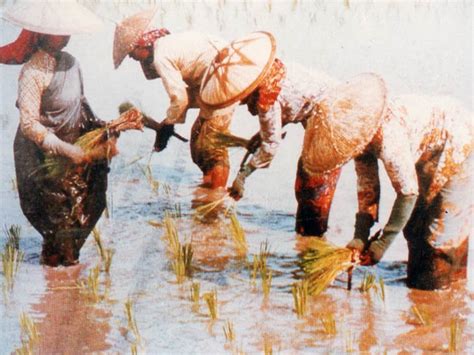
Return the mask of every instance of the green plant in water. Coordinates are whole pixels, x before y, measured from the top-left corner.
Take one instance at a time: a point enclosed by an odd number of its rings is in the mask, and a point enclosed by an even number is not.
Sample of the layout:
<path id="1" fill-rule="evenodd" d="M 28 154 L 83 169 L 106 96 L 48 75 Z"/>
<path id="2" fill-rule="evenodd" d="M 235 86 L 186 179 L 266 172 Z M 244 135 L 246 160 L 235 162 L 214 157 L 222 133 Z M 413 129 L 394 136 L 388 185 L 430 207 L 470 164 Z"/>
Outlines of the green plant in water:
<path id="1" fill-rule="evenodd" d="M 188 243 L 184 245 L 179 244 L 179 250 L 177 256 L 176 254 L 172 263 L 173 267 L 178 283 L 182 283 L 187 275 L 189 278 L 192 274 L 192 261 L 193 253 L 192 244 Z"/>
<path id="2" fill-rule="evenodd" d="M 455 317 L 456 318 L 451 319 L 450 323 L 449 332 L 449 339 L 448 350 L 452 353 L 457 352 L 461 349 L 460 348 L 462 337 L 462 327 L 461 322 L 459 318 Z"/>
<path id="3" fill-rule="evenodd" d="M 366 272 L 359 288 L 360 292 L 368 292 L 372 290 L 384 303 L 385 301 L 385 285 L 382 277 L 378 277 L 378 283 L 376 277 L 373 273 L 367 272 Z"/>
<path id="4" fill-rule="evenodd" d="M 245 233 L 239 221 L 235 212 L 230 215 L 231 222 L 230 227 L 232 239 L 234 243 L 234 246 L 238 254 L 242 256 L 247 254 L 248 249 L 248 245 Z"/>
<path id="5" fill-rule="evenodd" d="M 113 249 L 107 248 L 104 252 L 104 256 L 103 260 L 104 266 L 104 271 L 108 274 L 110 273 L 110 269 L 112 261 L 114 254 L 115 253 Z"/>
<path id="6" fill-rule="evenodd" d="M 178 233 L 175 222 L 173 218 L 168 211 L 166 211 L 163 223 L 165 227 L 165 238 L 169 252 L 174 256 L 180 252 L 181 246 L 179 239 Z"/>
<path id="7" fill-rule="evenodd" d="M 218 311 L 217 290 L 213 290 L 213 291 L 203 294 L 203 298 L 205 301 L 208 307 L 210 316 L 212 320 L 216 320 L 218 317 Z"/>
<path id="8" fill-rule="evenodd" d="M 98 302 L 101 297 L 99 293 L 100 280 L 99 282 L 100 269 L 99 264 L 89 271 L 88 276 L 86 280 L 80 280 L 78 283 L 78 287 L 87 295 L 90 300 L 94 302 Z"/>
<path id="9" fill-rule="evenodd" d="M 136 341 L 134 344 L 136 345 L 136 342 L 139 342 L 141 338 L 140 335 L 136 321 L 133 309 L 133 302 L 129 297 L 126 302 L 124 304 L 124 309 L 127 320 L 127 327 L 130 332 L 134 335 Z"/>
<path id="10" fill-rule="evenodd" d="M 4 287 L 4 292 L 12 290 L 14 285 L 15 278 L 17 274 L 19 267 L 22 262 L 24 258 L 24 254 L 19 248 L 21 229 L 21 227 L 17 225 L 13 225 L 8 228 L 5 225 L 5 232 L 7 236 L 7 241 L 5 245 L 3 253 L 1 253 L 2 264 L 2 268 L 5 282 Z"/>
<path id="11" fill-rule="evenodd" d="M 190 288 L 190 299 L 193 303 L 193 311 L 197 311 L 199 309 L 200 291 L 200 283 L 198 282 L 193 282 Z"/>
<path id="12" fill-rule="evenodd" d="M 292 288 L 293 300 L 294 298 L 295 311 L 298 317 L 301 318 L 305 316 L 307 308 L 308 286 L 307 281 L 303 280 L 293 284 Z"/>
<path id="13" fill-rule="evenodd" d="M 272 271 L 270 270 L 264 269 L 266 270 L 261 269 L 262 290 L 264 295 L 264 298 L 268 298 L 269 295 L 271 290 L 272 276 Z"/>
<path id="14" fill-rule="evenodd" d="M 22 355 L 29 355 L 34 353 L 34 349 L 39 339 L 39 333 L 37 329 L 36 325 L 32 319 L 26 313 L 22 313 L 20 316 L 21 341 L 22 344 L 21 347 L 15 350 L 15 354 Z"/>
<path id="15" fill-rule="evenodd" d="M 103 260 L 104 256 L 104 250 L 102 242 L 100 230 L 96 227 L 94 227 L 92 231 L 92 234 L 96 244 L 98 253 L 102 260 Z"/>
<path id="16" fill-rule="evenodd" d="M 232 343 L 235 339 L 235 333 L 233 325 L 233 323 L 229 320 L 228 319 L 223 327 L 223 331 L 227 342 L 231 342 Z"/>
<path id="17" fill-rule="evenodd" d="M 273 353 L 272 341 L 271 341 L 270 337 L 265 334 L 263 336 L 263 340 L 264 354 L 267 355 L 272 355 Z"/>
<path id="18" fill-rule="evenodd" d="M 420 325 L 426 326 L 431 325 L 431 318 L 429 314 L 424 310 L 415 305 L 411 307 L 411 311 Z"/>
<path id="19" fill-rule="evenodd" d="M 334 314 L 330 313 L 320 317 L 320 321 L 323 327 L 323 331 L 326 335 L 331 336 L 335 336 L 337 333 L 336 320 L 335 322 Z"/>

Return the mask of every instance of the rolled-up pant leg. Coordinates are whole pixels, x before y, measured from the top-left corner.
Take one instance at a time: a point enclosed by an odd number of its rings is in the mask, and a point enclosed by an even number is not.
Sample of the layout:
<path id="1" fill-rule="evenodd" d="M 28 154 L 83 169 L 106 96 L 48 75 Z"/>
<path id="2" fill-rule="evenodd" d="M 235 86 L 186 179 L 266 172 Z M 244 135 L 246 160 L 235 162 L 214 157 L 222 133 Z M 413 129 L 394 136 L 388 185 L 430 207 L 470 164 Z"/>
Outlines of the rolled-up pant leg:
<path id="1" fill-rule="evenodd" d="M 321 236 L 327 231 L 329 215 L 330 210 L 334 194 L 340 174 L 341 168 L 335 169 L 329 172 L 316 175 L 311 175 L 304 170 L 300 159 L 298 166 L 297 174 L 295 184 L 295 194 L 298 204 L 296 216 L 296 222 L 295 231 L 303 236 Z"/>
<path id="2" fill-rule="evenodd" d="M 472 205 L 471 194 L 473 184 L 472 173 L 468 170 L 471 162 L 467 161 L 462 172 L 452 177 L 430 204 L 425 203 L 422 195 L 418 200 L 415 209 L 404 231 L 404 235 L 408 242 L 409 254 L 407 273 L 407 283 L 409 287 L 428 290 L 442 288 L 457 279 L 466 278 L 466 272 L 468 249 L 468 243 L 471 226 Z"/>
<path id="3" fill-rule="evenodd" d="M 210 111 L 201 110 L 199 116 L 194 123 L 192 129 L 190 142 L 191 154 L 193 162 L 199 167 L 203 174 L 203 182 L 205 186 L 213 188 L 225 187 L 226 185 L 229 173 L 229 158 L 227 148 L 223 147 L 217 147 L 211 143 L 213 133 L 228 132 L 234 108 L 233 107 L 220 110 Z"/>

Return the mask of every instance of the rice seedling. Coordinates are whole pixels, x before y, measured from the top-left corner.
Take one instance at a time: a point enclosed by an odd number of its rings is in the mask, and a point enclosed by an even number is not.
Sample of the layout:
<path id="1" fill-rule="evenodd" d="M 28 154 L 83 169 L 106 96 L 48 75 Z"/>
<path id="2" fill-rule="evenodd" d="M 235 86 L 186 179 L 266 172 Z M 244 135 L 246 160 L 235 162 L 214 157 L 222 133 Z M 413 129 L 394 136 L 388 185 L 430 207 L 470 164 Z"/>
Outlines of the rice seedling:
<path id="1" fill-rule="evenodd" d="M 6 236 L 7 236 L 7 245 L 10 245 L 16 249 L 19 249 L 19 245 L 21 232 L 21 226 L 19 225 L 14 224 L 7 228 L 6 226 L 4 227 Z"/>
<path id="2" fill-rule="evenodd" d="M 7 241 L 4 247 L 3 253 L 1 253 L 2 265 L 2 269 L 4 277 L 5 282 L 4 287 L 4 292 L 12 290 L 14 285 L 15 278 L 18 272 L 19 267 L 22 262 L 24 258 L 24 254 L 19 248 L 20 237 L 21 231 L 21 227 L 17 225 L 13 225 L 9 227 L 10 228 L 5 227 L 5 232 L 7 236 Z"/>
<path id="3" fill-rule="evenodd" d="M 235 339 L 235 333 L 233 323 L 229 320 L 228 319 L 223 327 L 223 329 L 224 335 L 226 339 L 226 341 L 232 343 Z"/>
<path id="4" fill-rule="evenodd" d="M 95 241 L 98 252 L 98 253 L 103 261 L 104 258 L 104 250 L 101 238 L 101 235 L 100 230 L 96 227 L 94 227 L 92 231 L 92 234 Z"/>
<path id="5" fill-rule="evenodd" d="M 149 164 L 144 167 L 140 165 L 140 167 L 149 185 L 152 190 L 152 192 L 157 193 L 160 185 L 159 181 L 155 180 L 153 176 L 152 170 L 150 165 Z"/>
<path id="6" fill-rule="evenodd" d="M 195 216 L 199 218 L 203 218 L 214 210 L 222 204 L 227 200 L 231 199 L 228 193 L 226 193 L 223 197 L 209 203 L 201 205 L 195 209 Z"/>
<path id="7" fill-rule="evenodd" d="M 143 117 L 139 110 L 133 108 L 121 114 L 119 118 L 107 123 L 105 127 L 99 128 L 89 132 L 79 137 L 75 144 L 83 149 L 88 155 L 91 160 L 109 159 L 116 153 L 111 150 L 114 146 L 109 143 L 116 139 L 117 133 L 128 130 L 134 129 L 139 130 L 143 129 Z M 62 157 L 50 155 L 46 157 L 43 167 L 47 169 L 48 175 L 52 177 L 57 177 L 70 169 L 74 169 L 74 165 L 67 159 Z"/>
<path id="8" fill-rule="evenodd" d="M 138 353 L 137 345 L 134 341 L 134 343 L 131 343 L 130 346 L 130 353 L 133 355 L 137 355 Z"/>
<path id="9" fill-rule="evenodd" d="M 335 319 L 333 313 L 329 313 L 320 317 L 319 319 L 323 327 L 323 332 L 328 336 L 335 336 L 337 333 L 337 328 Z"/>
<path id="10" fill-rule="evenodd" d="M 169 252 L 174 256 L 178 254 L 181 248 L 179 240 L 178 233 L 175 222 L 172 216 L 166 210 L 165 214 L 165 218 L 163 219 L 163 223 L 165 227 L 165 238 Z"/>
<path id="11" fill-rule="evenodd" d="M 293 300 L 294 298 L 295 311 L 298 317 L 301 318 L 305 316 L 307 308 L 308 287 L 308 283 L 304 280 L 293 284 L 292 288 Z"/>
<path id="12" fill-rule="evenodd" d="M 263 346 L 264 354 L 267 355 L 271 355 L 273 354 L 273 350 L 271 338 L 269 336 L 265 335 L 263 337 Z"/>
<path id="13" fill-rule="evenodd" d="M 184 245 L 180 244 L 178 254 L 174 256 L 174 259 L 172 263 L 173 269 L 175 273 L 176 277 L 178 283 L 182 283 L 187 275 L 189 278 L 192 274 L 192 261 L 193 253 L 192 244 L 188 243 Z"/>
<path id="14" fill-rule="evenodd" d="M 21 340 L 22 346 L 15 351 L 16 354 L 27 354 L 29 355 L 34 353 L 34 348 L 39 339 L 39 333 L 37 329 L 36 325 L 32 319 L 25 313 L 21 313 L 20 318 Z"/>
<path id="15" fill-rule="evenodd" d="M 182 210 L 181 205 L 179 202 L 174 204 L 174 218 L 181 218 L 182 216 Z"/>
<path id="16" fill-rule="evenodd" d="M 270 270 L 264 270 L 266 271 L 261 270 L 262 285 L 262 289 L 264 296 L 264 298 L 268 298 L 269 295 L 271 290 L 272 276 L 272 271 Z"/>
<path id="17" fill-rule="evenodd" d="M 213 291 L 203 294 L 203 298 L 205 301 L 207 305 L 209 310 L 209 314 L 212 320 L 216 320 L 218 317 L 218 306 L 217 291 L 215 288 Z"/>
<path id="18" fill-rule="evenodd" d="M 18 190 L 17 182 L 15 178 L 12 178 L 11 180 L 12 190 L 15 192 L 19 191 Z"/>
<path id="19" fill-rule="evenodd" d="M 452 319 L 451 318 L 448 336 L 449 340 L 448 347 L 449 352 L 454 353 L 459 351 L 460 349 L 461 342 L 462 338 L 462 327 L 460 319 L 456 317 Z"/>
<path id="20" fill-rule="evenodd" d="M 338 247 L 324 240 L 315 237 L 310 243 L 308 249 L 300 254 L 301 259 L 299 264 L 305 274 L 309 284 L 309 295 L 319 295 L 340 273 L 345 271 L 355 264 L 352 257 L 352 253 L 351 249 Z"/>
<path id="21" fill-rule="evenodd" d="M 140 334 L 136 321 L 133 309 L 133 301 L 129 298 L 125 301 L 124 305 L 124 309 L 127 320 L 127 327 L 130 332 L 134 335 L 136 342 L 140 342 L 141 340 Z"/>
<path id="22" fill-rule="evenodd" d="M 411 312 L 415 317 L 418 323 L 419 324 L 425 326 L 431 325 L 432 321 L 430 316 L 425 310 L 421 309 L 415 305 L 411 307 Z"/>
<path id="23" fill-rule="evenodd" d="M 104 266 L 104 271 L 108 274 L 110 273 L 110 269 L 114 253 L 115 253 L 113 249 L 107 248 L 104 252 L 104 256 L 103 260 Z"/>
<path id="24" fill-rule="evenodd" d="M 99 289 L 100 283 L 99 279 L 100 269 L 99 264 L 89 271 L 88 276 L 86 280 L 81 280 L 78 282 L 78 286 L 87 296 L 90 300 L 94 302 L 98 302 L 101 297 L 99 293 Z"/>
<path id="25" fill-rule="evenodd" d="M 379 295 L 383 303 L 384 301 L 385 303 L 385 294 L 386 296 L 385 289 L 385 283 L 382 277 L 379 277 Z"/>
<path id="26" fill-rule="evenodd" d="M 197 311 L 199 309 L 200 291 L 200 283 L 198 282 L 193 282 L 190 288 L 190 299 L 193 303 L 193 311 Z"/>
<path id="27" fill-rule="evenodd" d="M 346 332 L 345 337 L 345 342 L 344 340 L 345 348 L 345 352 L 347 353 L 351 353 L 355 351 L 354 347 L 355 339 L 353 334 L 352 333 L 351 329 L 350 329 Z"/>
<path id="28" fill-rule="evenodd" d="M 163 224 L 160 222 L 154 220 L 150 220 L 146 222 L 148 223 L 148 224 L 154 227 L 159 228 L 163 227 Z"/>
<path id="29" fill-rule="evenodd" d="M 234 246 L 238 254 L 242 256 L 247 254 L 248 249 L 248 245 L 245 233 L 239 221 L 235 212 L 230 215 L 231 222 L 230 227 L 232 239 L 234 243 Z"/>
<path id="30" fill-rule="evenodd" d="M 360 288 L 359 287 L 360 292 L 367 292 L 371 290 L 372 289 L 377 288 L 376 279 L 375 275 L 373 273 L 367 272 L 366 272 L 361 283 Z"/>

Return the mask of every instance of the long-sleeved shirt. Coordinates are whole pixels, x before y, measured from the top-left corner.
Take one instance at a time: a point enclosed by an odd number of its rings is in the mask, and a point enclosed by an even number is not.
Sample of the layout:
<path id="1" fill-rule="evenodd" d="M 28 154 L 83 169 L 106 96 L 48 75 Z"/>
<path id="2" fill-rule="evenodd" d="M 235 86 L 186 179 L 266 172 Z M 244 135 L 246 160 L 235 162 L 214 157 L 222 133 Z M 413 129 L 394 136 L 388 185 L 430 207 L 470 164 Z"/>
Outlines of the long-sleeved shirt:
<path id="1" fill-rule="evenodd" d="M 322 92 L 327 88 L 336 85 L 337 81 L 323 73 L 308 70 L 297 64 L 291 63 L 286 66 L 287 71 L 282 83 L 281 91 L 272 107 L 266 112 L 260 112 L 258 113 L 262 143 L 253 156 L 249 164 L 256 168 L 263 168 L 268 167 L 276 152 L 281 141 L 282 127 L 289 123 L 304 123 L 308 119 Z"/>
<path id="2" fill-rule="evenodd" d="M 162 79 L 166 91 L 170 99 L 170 104 L 164 122 L 168 124 L 184 123 L 187 109 L 191 107 L 197 107 L 195 97 L 198 93 L 200 84 L 205 71 L 212 61 L 220 49 L 226 45 L 226 41 L 197 32 L 182 32 L 184 33 L 171 34 L 161 38 L 156 41 L 154 49 L 154 65 L 157 72 Z"/>
<path id="3" fill-rule="evenodd" d="M 435 197 L 451 176 L 461 172 L 462 164 L 472 151 L 472 114 L 462 107 L 460 103 L 452 99 L 443 97 L 401 96 L 389 102 L 387 113 L 381 126 L 372 141 L 366 149 L 365 154 L 370 154 L 382 161 L 395 191 L 399 194 L 406 195 L 415 195 L 421 193 L 428 203 Z M 378 198 L 374 199 L 380 189 L 377 163 L 372 159 L 355 159 L 358 182 L 359 211 L 375 214 Z M 419 186 L 418 181 L 429 182 L 424 186 Z"/>
<path id="4" fill-rule="evenodd" d="M 48 87 L 52 80 L 56 64 L 56 59 L 44 51 L 38 50 L 22 68 L 19 79 L 18 96 L 17 104 L 20 112 L 20 129 L 25 136 L 40 146 L 48 132 L 47 128 L 42 124 L 40 111 L 41 103 L 41 98 L 44 92 Z"/>

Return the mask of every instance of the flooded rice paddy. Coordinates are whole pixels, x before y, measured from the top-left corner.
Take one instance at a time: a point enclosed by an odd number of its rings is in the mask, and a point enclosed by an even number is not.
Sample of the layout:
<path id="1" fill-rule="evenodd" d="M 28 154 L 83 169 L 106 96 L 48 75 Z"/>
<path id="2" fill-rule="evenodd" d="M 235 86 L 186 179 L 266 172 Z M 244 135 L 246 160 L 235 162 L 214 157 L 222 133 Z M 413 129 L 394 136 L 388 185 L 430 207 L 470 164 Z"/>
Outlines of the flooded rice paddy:
<path id="1" fill-rule="evenodd" d="M 297 255 L 306 242 L 293 233 L 296 205 L 292 186 L 303 135 L 301 127 L 288 127 L 288 134 L 270 168 L 255 173 L 247 180 L 245 197 L 235 206 L 229 202 L 203 219 L 195 218 L 196 207 L 221 196 L 200 187 L 200 172 L 191 162 L 188 145 L 173 139 L 165 152 L 149 154 L 154 138 L 152 132 L 122 134 L 119 141 L 120 155 L 114 158 L 109 177 L 108 209 L 97 226 L 105 255 L 111 258 L 109 273 L 92 234 L 82 249 L 79 266 L 56 269 L 40 266 L 41 238 L 21 214 L 15 183 L 12 146 L 18 118 L 14 105 L 19 67 L 0 66 L 0 125 L 2 136 L 0 143 L 0 221 L 2 226 L 21 225 L 20 249 L 25 253 L 10 291 L 3 289 L 0 305 L 0 353 L 31 350 L 36 353 L 271 353 L 374 353 L 471 352 L 474 347 L 474 295 L 461 280 L 449 289 L 432 292 L 405 288 L 407 248 L 400 235 L 381 263 L 375 268 L 356 268 L 351 292 L 346 290 L 347 274 L 342 274 L 323 294 L 308 298 L 305 315 L 297 316 L 291 286 L 300 280 Z M 270 2 L 200 3 L 163 2 L 160 23 L 176 31 L 195 29 L 231 38 L 260 28 L 275 32 L 281 56 L 343 79 L 366 70 L 381 73 L 394 93 L 414 92 L 452 95 L 462 100 L 472 110 L 472 56 L 460 54 L 472 52 L 472 15 L 470 2 L 433 3 L 388 1 L 383 3 L 340 1 L 315 3 L 298 1 Z M 149 115 L 163 117 L 168 102 L 160 81 L 146 82 L 136 63 L 127 59 L 119 71 L 112 70 L 111 57 L 113 26 L 109 21 L 105 31 L 96 37 L 74 36 L 67 49 L 81 61 L 88 99 L 101 118 L 116 118 L 118 104 L 125 99 L 135 100 Z M 351 239 L 357 205 L 353 164 L 345 166 L 336 192 L 327 238 L 341 246 Z M 184 278 L 178 278 L 163 223 L 166 213 L 173 215 L 181 244 L 190 243 L 193 251 L 191 269 Z M 94 3 L 95 10 L 107 20 L 145 7 L 147 2 L 119 6 L 113 1 Z M 235 247 L 226 208 L 235 208 L 249 247 L 245 254 Z M 232 126 L 234 132 L 247 138 L 257 130 L 259 124 L 240 106 Z M 385 222 L 395 195 L 386 177 L 382 176 L 381 224 Z M 367 293 L 359 290 L 367 272 L 384 279 L 384 294 L 378 282 Z M 266 273 L 253 272 L 253 258 L 260 255 L 264 244 L 268 249 Z M 0 43 L 14 39 L 19 30 L 1 21 Z M 244 151 L 231 150 L 232 178 L 235 174 Z M 187 123 L 176 130 L 187 137 L 197 111 L 190 110 Z M 199 284 L 199 297 L 192 298 L 191 286 Z M 0 233 L 0 248 L 6 243 L 6 233 Z M 307 32 L 316 40 L 307 41 Z M 7 284 L 2 273 L 0 283 Z"/>

